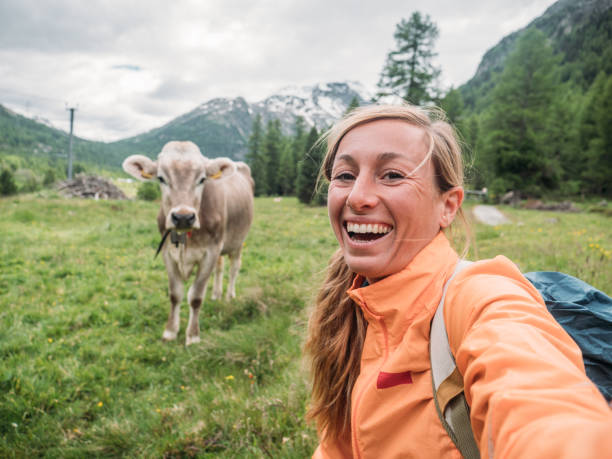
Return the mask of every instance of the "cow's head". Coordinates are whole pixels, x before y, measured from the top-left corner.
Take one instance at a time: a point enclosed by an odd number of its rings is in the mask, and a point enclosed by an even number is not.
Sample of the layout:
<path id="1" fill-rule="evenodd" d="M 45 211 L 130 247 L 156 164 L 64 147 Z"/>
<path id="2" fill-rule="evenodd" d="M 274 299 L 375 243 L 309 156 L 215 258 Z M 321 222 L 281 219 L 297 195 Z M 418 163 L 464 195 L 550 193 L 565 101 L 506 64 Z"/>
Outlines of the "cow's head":
<path id="1" fill-rule="evenodd" d="M 228 158 L 209 159 L 202 155 L 198 147 L 193 142 L 185 142 L 171 141 L 164 146 L 156 161 L 141 155 L 133 155 L 125 159 L 123 163 L 123 169 L 128 173 L 141 181 L 158 180 L 161 186 L 162 200 L 162 210 L 166 217 L 165 224 L 166 229 L 188 230 L 201 228 L 198 215 L 202 194 L 207 181 L 223 179 L 228 177 L 236 172 L 236 164 Z"/>

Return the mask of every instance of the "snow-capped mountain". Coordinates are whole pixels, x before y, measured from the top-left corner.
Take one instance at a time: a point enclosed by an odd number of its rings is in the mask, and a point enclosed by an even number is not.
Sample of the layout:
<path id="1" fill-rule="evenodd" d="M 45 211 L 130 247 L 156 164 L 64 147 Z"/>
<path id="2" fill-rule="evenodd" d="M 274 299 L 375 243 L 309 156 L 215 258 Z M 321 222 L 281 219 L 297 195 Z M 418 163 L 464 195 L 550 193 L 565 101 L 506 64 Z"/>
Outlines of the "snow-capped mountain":
<path id="1" fill-rule="evenodd" d="M 301 116 L 309 126 L 316 126 L 319 130 L 328 127 L 344 114 L 352 99 L 356 97 L 360 105 L 368 102 L 374 96 L 360 83 L 356 82 L 330 83 L 299 87 L 293 86 L 284 88 L 280 91 L 262 101 L 252 104 L 251 108 L 255 114 L 261 114 L 263 119 L 278 118 L 285 129 L 293 124 L 297 116 Z"/>
<path id="2" fill-rule="evenodd" d="M 205 155 L 211 157 L 226 156 L 236 159 L 244 159 L 247 151 L 247 144 L 255 117 L 260 114 L 264 125 L 270 120 L 278 118 L 285 134 L 292 135 L 297 117 L 302 117 L 308 127 L 315 126 L 320 130 L 326 128 L 343 115 L 354 97 L 362 105 L 370 101 L 373 94 L 359 82 L 332 82 L 313 86 L 287 87 L 261 101 L 250 103 L 241 97 L 233 98 L 216 98 L 203 103 L 191 111 L 178 117 L 161 127 L 135 137 L 116 142 L 117 146 L 130 148 L 131 153 L 136 148 L 149 155 L 157 153 L 168 140 L 190 140 L 196 143 Z"/>

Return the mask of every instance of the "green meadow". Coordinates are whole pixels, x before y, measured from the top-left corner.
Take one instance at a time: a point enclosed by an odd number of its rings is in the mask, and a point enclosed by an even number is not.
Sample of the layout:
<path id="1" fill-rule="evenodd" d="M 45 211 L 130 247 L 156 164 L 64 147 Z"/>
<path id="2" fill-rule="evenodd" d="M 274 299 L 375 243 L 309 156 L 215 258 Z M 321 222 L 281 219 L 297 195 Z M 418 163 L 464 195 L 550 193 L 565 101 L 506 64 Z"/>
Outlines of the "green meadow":
<path id="1" fill-rule="evenodd" d="M 162 260 L 153 256 L 160 239 L 154 222 L 159 204 L 140 201 L 107 201 L 69 200 L 50 194 L 0 199 L 0 457 L 288 457 L 309 457 L 317 444 L 315 429 L 304 421 L 309 381 L 301 353 L 310 306 L 327 261 L 336 246 L 323 208 L 300 205 L 295 198 L 256 198 L 254 224 L 246 242 L 235 302 L 205 300 L 200 317 L 202 342 L 186 348 L 184 344 L 188 308 L 184 302 L 179 340 L 167 344 L 160 340 L 168 311 L 166 275 Z M 552 270 L 570 273 L 610 293 L 612 285 L 612 235 L 609 216 L 592 213 L 539 212 L 499 207 L 514 223 L 496 227 L 473 224 L 477 243 L 471 247 L 471 258 L 505 254 L 525 270 Z"/>

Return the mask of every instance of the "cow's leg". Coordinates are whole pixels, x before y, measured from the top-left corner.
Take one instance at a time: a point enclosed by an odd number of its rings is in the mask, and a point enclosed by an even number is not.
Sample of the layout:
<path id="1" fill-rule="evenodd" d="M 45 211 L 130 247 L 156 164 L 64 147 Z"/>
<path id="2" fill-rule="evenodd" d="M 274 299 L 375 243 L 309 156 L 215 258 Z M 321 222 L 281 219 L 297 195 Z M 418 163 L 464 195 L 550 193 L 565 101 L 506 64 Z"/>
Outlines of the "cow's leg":
<path id="1" fill-rule="evenodd" d="M 235 253 L 229 254 L 230 261 L 229 280 L 226 295 L 226 299 L 229 300 L 236 297 L 235 287 L 236 281 L 241 265 L 241 249 Z"/>
<path id="2" fill-rule="evenodd" d="M 209 250 L 200 264 L 196 273 L 195 279 L 188 292 L 188 300 L 190 308 L 189 320 L 186 335 L 186 346 L 200 342 L 199 329 L 199 313 L 203 300 L 207 283 L 218 257 L 219 257 L 220 249 Z"/>
<path id="3" fill-rule="evenodd" d="M 174 264 L 170 262 L 166 264 L 169 282 L 169 292 L 171 307 L 165 329 L 163 333 L 162 339 L 166 341 L 175 340 L 178 334 L 180 326 L 180 306 L 184 293 L 184 286 L 180 276 Z"/>
<path id="4" fill-rule="evenodd" d="M 213 288 L 211 299 L 216 300 L 222 297 L 223 272 L 224 266 L 224 261 L 223 256 L 219 256 L 216 263 L 215 270 Z"/>

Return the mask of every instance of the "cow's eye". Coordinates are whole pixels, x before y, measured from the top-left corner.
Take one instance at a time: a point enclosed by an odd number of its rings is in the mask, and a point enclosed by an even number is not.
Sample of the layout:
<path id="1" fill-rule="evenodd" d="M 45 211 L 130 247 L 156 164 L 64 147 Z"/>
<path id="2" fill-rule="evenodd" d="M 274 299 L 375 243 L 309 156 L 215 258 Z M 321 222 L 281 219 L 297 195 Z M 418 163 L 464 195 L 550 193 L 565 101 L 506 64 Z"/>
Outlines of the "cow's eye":
<path id="1" fill-rule="evenodd" d="M 204 184 L 204 183 L 206 179 L 206 177 L 204 177 L 200 178 L 197 182 L 197 185 L 201 185 Z"/>
<path id="2" fill-rule="evenodd" d="M 163 177 L 159 176 L 157 176 L 158 181 L 162 184 L 166 184 L 166 182 Z"/>

